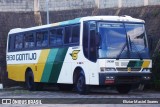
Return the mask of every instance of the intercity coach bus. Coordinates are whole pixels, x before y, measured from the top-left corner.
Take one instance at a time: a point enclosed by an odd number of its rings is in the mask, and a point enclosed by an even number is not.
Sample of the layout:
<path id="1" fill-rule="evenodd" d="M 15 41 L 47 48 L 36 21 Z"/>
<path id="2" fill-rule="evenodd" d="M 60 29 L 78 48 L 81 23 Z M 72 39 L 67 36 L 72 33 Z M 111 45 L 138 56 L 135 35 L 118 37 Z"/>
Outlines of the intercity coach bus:
<path id="1" fill-rule="evenodd" d="M 10 30 L 8 37 L 6 57 L 8 78 L 16 81 L 25 82 L 28 89 L 30 90 L 34 90 L 42 88 L 42 83 L 54 83 L 58 85 L 60 89 L 67 90 L 72 90 L 74 85 L 79 94 L 86 94 L 89 90 L 88 86 L 115 86 L 118 92 L 124 94 L 129 92 L 134 84 L 145 84 L 150 80 L 151 76 L 151 72 L 152 62 L 149 55 L 149 51 L 147 37 L 145 29 L 145 22 L 142 20 L 130 17 L 131 16 L 87 16 L 89 17 L 84 17 L 57 23 L 28 28 L 18 28 Z"/>

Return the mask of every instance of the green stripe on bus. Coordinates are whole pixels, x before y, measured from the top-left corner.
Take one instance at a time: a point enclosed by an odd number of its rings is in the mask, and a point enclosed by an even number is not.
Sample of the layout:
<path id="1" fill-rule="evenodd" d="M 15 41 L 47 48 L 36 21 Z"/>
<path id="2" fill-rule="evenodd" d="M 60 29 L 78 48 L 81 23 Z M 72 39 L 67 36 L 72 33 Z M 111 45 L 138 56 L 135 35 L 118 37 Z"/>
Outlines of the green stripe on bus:
<path id="1" fill-rule="evenodd" d="M 57 83 L 59 76 L 60 72 L 62 68 L 63 63 L 66 56 L 66 54 L 68 50 L 68 48 L 62 48 L 60 49 L 59 49 L 56 57 L 53 65 L 49 80 L 50 83 Z"/>
<path id="2" fill-rule="evenodd" d="M 56 57 L 58 50 L 59 49 L 51 49 L 49 53 L 48 58 L 46 62 L 45 66 L 41 80 L 41 82 L 48 82 L 52 69 L 54 61 Z"/>
<path id="3" fill-rule="evenodd" d="M 131 67 L 138 68 L 142 67 L 143 61 L 130 61 L 127 66 L 127 67 Z"/>

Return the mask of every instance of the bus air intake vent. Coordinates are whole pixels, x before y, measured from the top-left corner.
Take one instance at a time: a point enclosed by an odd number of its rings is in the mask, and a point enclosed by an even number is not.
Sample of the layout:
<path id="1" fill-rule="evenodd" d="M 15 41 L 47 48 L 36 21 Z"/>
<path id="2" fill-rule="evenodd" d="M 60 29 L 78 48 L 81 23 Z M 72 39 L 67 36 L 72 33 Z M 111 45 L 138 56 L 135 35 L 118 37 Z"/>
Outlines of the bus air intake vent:
<path id="1" fill-rule="evenodd" d="M 118 72 L 119 71 L 128 71 L 128 68 L 116 68 Z M 137 72 L 141 70 L 141 68 L 131 68 L 131 71 L 137 71 Z"/>

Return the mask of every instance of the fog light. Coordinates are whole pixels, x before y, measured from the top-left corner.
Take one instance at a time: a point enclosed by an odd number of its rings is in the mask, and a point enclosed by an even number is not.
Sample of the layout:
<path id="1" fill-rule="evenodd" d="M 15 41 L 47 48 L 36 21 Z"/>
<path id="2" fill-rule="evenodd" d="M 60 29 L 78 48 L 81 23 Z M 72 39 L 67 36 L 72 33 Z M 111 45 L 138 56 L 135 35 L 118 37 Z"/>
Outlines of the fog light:
<path id="1" fill-rule="evenodd" d="M 115 78 L 112 76 L 106 76 L 106 80 L 113 80 Z"/>
<path id="2" fill-rule="evenodd" d="M 110 79 L 110 77 L 106 77 L 106 79 Z"/>
<path id="3" fill-rule="evenodd" d="M 109 77 L 112 79 L 114 79 L 114 77 Z"/>
<path id="4" fill-rule="evenodd" d="M 150 80 L 152 78 L 148 76 L 146 76 L 142 77 L 146 80 Z"/>

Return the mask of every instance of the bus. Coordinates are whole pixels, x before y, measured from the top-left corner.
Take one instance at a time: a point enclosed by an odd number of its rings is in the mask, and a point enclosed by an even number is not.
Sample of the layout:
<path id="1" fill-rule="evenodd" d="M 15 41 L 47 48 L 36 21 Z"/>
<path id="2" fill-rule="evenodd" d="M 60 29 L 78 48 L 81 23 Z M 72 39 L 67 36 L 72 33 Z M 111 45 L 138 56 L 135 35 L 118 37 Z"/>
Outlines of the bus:
<path id="1" fill-rule="evenodd" d="M 65 90 L 71 90 L 75 88 L 79 94 L 88 94 L 90 86 L 115 86 L 118 92 L 123 94 L 127 94 L 131 90 L 133 85 L 144 84 L 148 83 L 150 81 L 151 77 L 152 60 L 150 59 L 147 36 L 145 29 L 145 23 L 143 20 L 134 18 L 124 15 L 126 16 L 89 16 L 61 22 L 51 24 L 28 28 L 18 28 L 10 30 L 7 41 L 6 57 L 7 67 L 7 74 L 9 79 L 19 82 L 26 82 L 26 87 L 30 90 L 37 90 L 43 87 L 42 83 L 53 83 L 58 85 L 60 89 Z"/>

